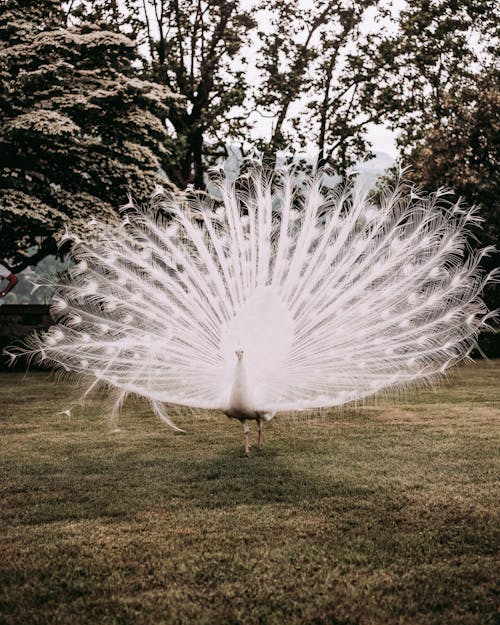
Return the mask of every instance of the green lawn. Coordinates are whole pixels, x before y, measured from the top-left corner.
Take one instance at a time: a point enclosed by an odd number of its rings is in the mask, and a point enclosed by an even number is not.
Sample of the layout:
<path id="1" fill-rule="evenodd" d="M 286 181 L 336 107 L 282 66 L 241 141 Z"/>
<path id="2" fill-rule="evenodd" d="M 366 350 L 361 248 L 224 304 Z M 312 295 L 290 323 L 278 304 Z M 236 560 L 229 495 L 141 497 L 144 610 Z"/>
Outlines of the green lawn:
<path id="1" fill-rule="evenodd" d="M 241 425 L 217 414 L 188 415 L 177 420 L 189 433 L 180 436 L 158 421 L 141 402 L 127 402 L 117 428 L 106 416 L 107 398 L 98 395 L 71 417 L 58 414 L 75 394 L 69 384 L 50 381 L 45 373 L 0 375 L 1 481 L 0 623 L 5 624 L 225 624 L 444 625 L 467 624 L 487 625 L 497 622 L 498 513 L 497 509 L 498 421 L 500 414 L 500 361 L 464 367 L 433 391 L 416 391 L 393 400 L 289 422 L 283 417 L 265 428 L 265 449 L 244 458 Z"/>

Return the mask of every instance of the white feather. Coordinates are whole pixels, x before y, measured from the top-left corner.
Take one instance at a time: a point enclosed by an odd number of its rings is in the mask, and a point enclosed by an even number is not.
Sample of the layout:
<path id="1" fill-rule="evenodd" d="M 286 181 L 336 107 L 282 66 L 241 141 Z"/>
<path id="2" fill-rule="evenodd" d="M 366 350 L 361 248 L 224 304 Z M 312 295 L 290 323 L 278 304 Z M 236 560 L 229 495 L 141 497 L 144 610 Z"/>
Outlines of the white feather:
<path id="1" fill-rule="evenodd" d="M 155 190 L 155 211 L 142 212 L 129 201 L 127 217 L 131 227 L 110 229 L 97 240 L 78 241 L 72 251 L 78 263 L 58 292 L 54 313 L 59 317 L 58 329 L 38 338 L 34 349 L 66 369 L 95 375 L 124 393 L 135 393 L 150 399 L 156 413 L 172 425 L 159 402 L 228 410 L 235 386 L 235 349 L 244 350 L 246 378 L 244 403 L 263 413 L 339 405 L 390 387 L 402 387 L 440 373 L 467 356 L 490 315 L 479 297 L 486 280 L 478 268 L 482 253 L 467 254 L 467 227 L 476 221 L 472 212 L 448 205 L 439 193 L 428 197 L 404 192 L 402 188 L 386 193 L 378 210 L 354 181 L 332 192 L 322 187 L 320 175 L 298 184 L 289 170 L 267 176 L 256 171 L 232 183 L 224 179 L 220 181 L 221 207 L 214 211 L 213 202 L 200 202 L 199 194 L 164 195 Z M 160 208 L 172 217 L 168 224 L 155 215 Z"/>

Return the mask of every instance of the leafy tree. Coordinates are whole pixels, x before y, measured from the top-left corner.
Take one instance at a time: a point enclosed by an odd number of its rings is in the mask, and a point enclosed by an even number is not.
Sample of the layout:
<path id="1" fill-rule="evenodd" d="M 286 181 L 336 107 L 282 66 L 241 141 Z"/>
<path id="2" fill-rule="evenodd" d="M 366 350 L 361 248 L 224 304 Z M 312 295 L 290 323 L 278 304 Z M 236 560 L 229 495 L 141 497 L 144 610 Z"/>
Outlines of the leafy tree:
<path id="1" fill-rule="evenodd" d="M 376 56 L 372 54 L 370 70 L 384 69 L 378 72 L 377 107 L 399 135 L 398 143 L 403 155 L 407 156 L 430 129 L 446 129 L 450 112 L 459 102 L 459 93 L 468 88 L 474 88 L 478 76 L 494 52 L 498 12 L 489 0 L 468 0 L 461 2 L 454 0 L 420 0 L 408 4 L 398 15 L 395 33 L 379 42 Z"/>
<path id="2" fill-rule="evenodd" d="M 204 172 L 212 156 L 223 153 L 225 144 L 231 140 L 243 140 L 250 129 L 245 115 L 240 108 L 248 95 L 244 69 L 246 60 L 241 56 L 242 47 L 247 44 L 255 23 L 251 11 L 242 10 L 238 0 L 224 1 L 218 0 L 127 0 L 123 3 L 128 9 L 130 20 L 138 20 L 137 15 L 142 14 L 145 39 L 150 55 L 152 80 L 186 99 L 187 107 L 170 109 L 168 119 L 175 132 L 176 142 L 176 158 L 166 166 L 166 172 L 174 183 L 183 188 L 192 183 L 197 188 L 204 188 Z M 137 21 L 130 24 L 136 29 Z"/>
<path id="3" fill-rule="evenodd" d="M 465 85 L 461 84 L 443 95 L 442 106 L 447 109 L 446 124 L 439 127 L 429 127 L 421 133 L 420 139 L 408 155 L 407 160 L 412 166 L 412 176 L 418 184 L 426 188 L 436 188 L 443 185 L 450 187 L 469 204 L 480 205 L 485 222 L 481 236 L 484 243 L 496 243 L 500 238 L 500 210 L 498 204 L 500 188 L 499 170 L 500 162 L 498 147 L 500 143 L 500 74 L 495 67 L 485 67 L 476 76 L 474 83 Z"/>
<path id="4" fill-rule="evenodd" d="M 172 143 L 165 125 L 165 119 L 177 100 L 167 88 L 144 79 L 134 66 L 137 56 L 136 44 L 125 35 L 96 24 L 67 25 L 68 18 L 58 0 L 33 3 L 22 0 L 8 0 L 0 17 L 0 117 L 0 224 L 1 255 L 16 272 L 57 251 L 57 236 L 62 224 L 70 221 L 72 230 L 84 229 L 92 214 L 108 220 L 116 218 L 118 206 L 126 201 L 127 190 L 131 189 L 139 202 L 148 198 L 155 185 L 166 181 L 162 169 L 169 160 Z"/>
<path id="5" fill-rule="evenodd" d="M 375 0 L 351 2 L 324 0 L 307 9 L 286 0 L 275 0 L 265 5 L 270 14 L 270 31 L 259 33 L 262 40 L 260 67 L 263 79 L 256 96 L 256 107 L 274 120 L 269 141 L 263 140 L 260 146 L 270 157 L 288 144 L 316 146 L 320 165 L 328 164 L 335 171 L 342 173 L 360 156 L 369 150 L 365 133 L 367 125 L 377 119 L 378 114 L 371 106 L 372 85 L 377 72 L 366 72 L 367 57 L 373 44 L 373 35 L 363 35 L 362 24 L 370 8 L 373 15 L 383 16 L 384 12 Z M 298 105 L 304 110 L 294 114 Z"/>
<path id="6" fill-rule="evenodd" d="M 498 201 L 500 194 L 500 180 L 499 173 L 500 161 L 498 148 L 500 141 L 500 83 L 498 70 L 491 66 L 478 74 L 474 84 L 462 85 L 443 95 L 443 105 L 448 111 L 445 128 L 429 128 L 423 132 L 419 141 L 406 158 L 412 169 L 412 178 L 423 188 L 434 189 L 445 184 L 469 205 L 478 205 L 483 221 L 482 228 L 476 235 L 480 246 L 497 245 L 500 240 L 500 209 Z M 486 301 L 491 309 L 500 308 L 500 290 L 491 284 L 485 293 Z M 493 254 L 483 261 L 484 270 L 489 271 L 498 266 L 498 254 Z"/>
<path id="7" fill-rule="evenodd" d="M 365 71 L 366 57 L 370 54 L 373 36 L 362 35 L 362 24 L 369 8 L 383 16 L 378 0 L 359 0 L 355 2 L 320 0 L 309 10 L 287 0 L 256 3 L 255 9 L 243 10 L 240 0 L 122 0 L 119 11 L 115 0 L 81 1 L 74 3 L 89 18 L 97 15 L 113 22 L 118 29 L 129 28 L 148 51 L 152 79 L 185 98 L 188 107 L 169 111 L 169 121 L 176 135 L 176 159 L 165 169 L 168 175 L 180 188 L 192 184 L 198 188 L 204 188 L 206 168 L 219 156 L 227 156 L 225 149 L 230 142 L 238 142 L 244 146 L 253 145 L 252 126 L 256 115 L 274 118 L 271 135 L 257 142 L 257 147 L 272 161 L 277 150 L 289 144 L 304 146 L 316 143 L 321 162 L 342 172 L 369 148 L 365 134 L 367 125 L 377 119 L 378 112 L 370 106 L 374 75 Z M 260 71 L 257 85 L 251 84 L 246 69 L 252 65 Z M 304 105 L 305 112 L 297 115 L 297 108 Z"/>

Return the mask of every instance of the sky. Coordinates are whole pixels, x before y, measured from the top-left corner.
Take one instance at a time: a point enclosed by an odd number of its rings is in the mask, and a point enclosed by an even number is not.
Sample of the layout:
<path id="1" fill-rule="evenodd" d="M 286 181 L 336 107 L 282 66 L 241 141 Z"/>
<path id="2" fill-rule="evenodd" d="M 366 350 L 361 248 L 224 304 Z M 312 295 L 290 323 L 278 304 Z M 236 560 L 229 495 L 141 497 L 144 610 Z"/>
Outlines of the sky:
<path id="1" fill-rule="evenodd" d="M 395 139 L 396 137 L 395 133 L 382 124 L 370 124 L 368 131 L 368 137 L 373 146 L 373 150 L 376 152 L 383 152 L 395 159 L 398 155 Z"/>

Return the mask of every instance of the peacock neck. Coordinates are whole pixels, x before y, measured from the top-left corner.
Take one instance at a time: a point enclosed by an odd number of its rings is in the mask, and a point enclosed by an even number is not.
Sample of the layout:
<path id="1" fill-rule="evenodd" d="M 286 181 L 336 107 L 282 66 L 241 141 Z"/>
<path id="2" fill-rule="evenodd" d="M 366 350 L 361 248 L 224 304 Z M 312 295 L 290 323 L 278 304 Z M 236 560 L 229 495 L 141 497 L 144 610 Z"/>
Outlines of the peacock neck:
<path id="1" fill-rule="evenodd" d="M 253 409 L 250 392 L 248 384 L 246 368 L 242 357 L 237 361 L 235 369 L 232 387 L 230 397 L 230 407 L 239 411 L 248 411 Z"/>

